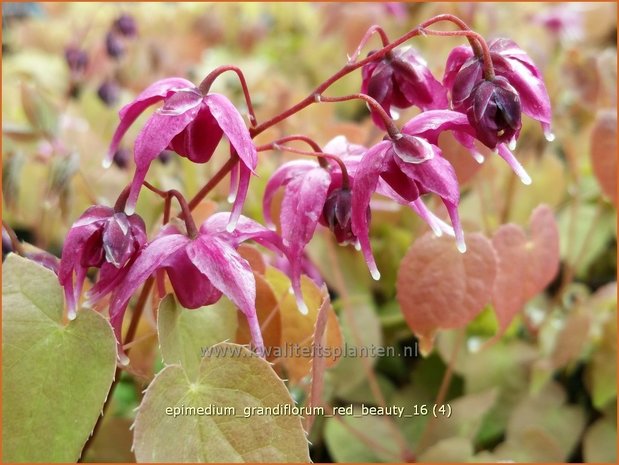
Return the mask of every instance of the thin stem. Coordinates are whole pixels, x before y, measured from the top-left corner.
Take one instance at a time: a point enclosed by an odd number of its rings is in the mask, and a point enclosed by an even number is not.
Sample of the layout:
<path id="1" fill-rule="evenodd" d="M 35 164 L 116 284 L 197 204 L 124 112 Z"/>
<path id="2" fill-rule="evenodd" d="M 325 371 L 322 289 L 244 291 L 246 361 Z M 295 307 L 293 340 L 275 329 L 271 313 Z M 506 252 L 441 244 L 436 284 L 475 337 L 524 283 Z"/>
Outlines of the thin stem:
<path id="1" fill-rule="evenodd" d="M 243 92 L 248 110 L 251 125 L 256 126 L 257 122 L 247 83 L 241 69 L 233 65 L 225 65 L 217 68 L 207 75 L 198 87 L 200 91 L 204 96 L 209 92 L 210 88 L 217 77 L 225 72 L 230 71 L 236 73 L 240 82 Z"/>
<path id="2" fill-rule="evenodd" d="M 351 305 L 351 300 L 336 254 L 332 240 L 328 238 L 327 243 L 327 253 L 330 260 L 333 271 L 337 289 L 340 293 L 344 311 L 348 320 L 355 344 L 362 345 L 362 339 L 360 335 L 359 329 L 355 323 L 355 313 Z M 381 390 L 376 376 L 368 359 L 364 357 L 360 357 L 369 385 L 371 391 L 378 404 L 382 407 L 386 407 L 386 401 Z M 411 461 L 414 456 L 401 432 L 393 421 L 392 417 L 383 417 L 394 436 L 401 450 L 402 456 L 403 461 Z"/>
<path id="3" fill-rule="evenodd" d="M 280 145 L 273 141 L 272 143 L 256 147 L 258 152 L 270 150 L 278 150 L 307 156 L 316 157 L 320 159 L 327 159 L 335 161 L 339 165 L 342 175 L 342 187 L 346 188 L 350 188 L 350 178 L 346 167 L 343 161 L 338 156 L 321 152 L 311 152 L 298 149 L 288 146 Z"/>
<path id="4" fill-rule="evenodd" d="M 443 405 L 446 398 L 453 375 L 454 366 L 456 362 L 460 349 L 463 344 L 465 336 L 465 330 L 459 330 L 454 342 L 454 346 L 451 353 L 450 358 L 442 379 L 437 396 L 435 400 L 435 405 Z M 437 417 L 431 416 L 425 428 L 417 445 L 417 450 L 418 452 L 424 447 L 430 436 L 434 426 L 434 421 Z"/>
<path id="5" fill-rule="evenodd" d="M 493 80 L 495 77 L 494 69 L 489 49 L 485 39 L 479 34 L 471 30 L 449 31 L 438 31 L 427 29 L 423 29 L 424 34 L 432 36 L 439 36 L 443 37 L 448 36 L 463 36 L 477 40 L 480 45 L 482 52 L 484 71 L 484 76 L 486 80 Z"/>
<path id="6" fill-rule="evenodd" d="M 129 193 L 130 189 L 129 185 L 122 190 L 117 199 L 114 206 L 114 211 L 117 212 L 124 212 Z"/>
<path id="7" fill-rule="evenodd" d="M 209 181 L 188 203 L 189 209 L 191 211 L 197 207 L 203 199 L 207 196 L 209 192 L 213 190 L 222 179 L 229 173 L 239 160 L 237 155 L 235 155 L 228 160 L 220 169 Z M 178 217 L 184 218 L 184 213 Z"/>
<path id="8" fill-rule="evenodd" d="M 371 62 L 379 60 L 392 50 L 403 43 L 414 37 L 436 31 L 428 31 L 423 29 L 440 21 L 447 21 L 454 22 L 454 16 L 450 15 L 438 15 L 422 23 L 417 27 L 411 30 L 394 41 L 362 60 L 352 63 L 348 63 L 324 82 L 317 86 L 310 94 L 287 110 L 273 117 L 267 121 L 250 129 L 250 134 L 254 137 L 307 107 L 316 102 L 316 96 L 320 95 L 338 80 L 356 70 Z M 480 44 L 484 51 L 484 63 L 488 66 L 492 66 L 487 45 L 481 36 L 471 31 L 460 31 L 469 39 L 476 39 Z"/>
<path id="9" fill-rule="evenodd" d="M 17 236 L 14 230 L 2 219 L 2 225 L 5 230 L 9 236 L 13 250 L 17 252 L 17 254 L 23 257 L 25 254 L 22 245 Z"/>
<path id="10" fill-rule="evenodd" d="M 179 191 L 172 189 L 173 190 L 164 191 L 157 188 L 148 182 L 144 180 L 143 185 L 161 197 L 165 199 L 164 216 L 164 225 L 168 222 L 169 218 L 170 200 L 172 197 L 176 198 L 181 208 L 182 214 L 182 218 L 185 222 L 188 236 L 194 240 L 198 235 L 198 230 L 191 214 L 191 210 L 185 198 Z"/>
<path id="11" fill-rule="evenodd" d="M 425 22 L 426 26 L 427 27 L 432 24 L 442 21 L 447 21 L 451 22 L 456 25 L 462 30 L 471 30 L 467 23 L 458 17 L 454 15 L 450 14 L 441 14 Z M 475 38 L 471 37 L 467 37 L 468 40 L 476 56 L 482 57 L 483 53 L 483 47 Z"/>
<path id="12" fill-rule="evenodd" d="M 360 55 L 361 51 L 366 44 L 372 36 L 376 33 L 380 36 L 382 43 L 383 47 L 388 45 L 389 41 L 388 37 L 386 33 L 382 27 L 378 25 L 372 25 L 366 32 L 359 44 L 357 48 L 351 57 L 349 57 L 349 63 L 354 63 Z"/>
<path id="13" fill-rule="evenodd" d="M 361 93 L 357 93 L 339 97 L 328 97 L 321 95 L 316 95 L 316 100 L 320 102 L 333 103 L 355 100 L 363 100 L 370 106 L 372 111 L 377 112 L 385 124 L 389 137 L 395 140 L 401 137 L 400 131 L 391 118 L 380 104 L 373 98 L 368 95 Z"/>

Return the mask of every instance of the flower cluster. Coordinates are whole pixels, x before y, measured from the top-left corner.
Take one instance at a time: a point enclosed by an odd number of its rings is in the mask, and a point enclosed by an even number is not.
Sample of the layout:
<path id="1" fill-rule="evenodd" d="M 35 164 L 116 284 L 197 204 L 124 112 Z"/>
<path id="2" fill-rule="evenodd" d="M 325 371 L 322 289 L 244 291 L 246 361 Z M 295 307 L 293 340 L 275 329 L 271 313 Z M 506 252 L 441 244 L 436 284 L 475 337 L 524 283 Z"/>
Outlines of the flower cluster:
<path id="1" fill-rule="evenodd" d="M 98 206 L 89 208 L 68 232 L 58 275 L 64 288 L 70 316 L 74 315 L 88 267 L 100 269 L 98 280 L 89 293 L 91 302 L 110 294 L 110 318 L 117 336 L 122 360 L 121 323 L 132 294 L 152 276 L 160 282 L 165 272 L 180 303 L 189 310 L 214 303 L 225 294 L 247 318 L 254 345 L 260 353 L 264 347 L 255 308 L 256 286 L 250 265 L 236 250 L 243 241 L 252 240 L 276 253 L 282 268 L 287 272 L 301 312 L 308 312 L 301 291 L 301 274 L 309 268 L 305 251 L 319 224 L 331 230 L 337 243 L 354 245 L 363 255 L 373 278 L 380 279 L 370 244 L 371 200 L 375 192 L 415 211 L 437 235 L 453 235 L 459 251 L 466 252 L 464 236 L 458 213 L 460 191 L 455 171 L 438 146 L 440 134 L 447 131 L 480 162 L 484 161 L 475 144 L 480 143 L 499 153 L 526 185 L 531 180 L 512 152 L 520 133 L 522 112 L 539 121 L 550 140 L 550 101 L 540 73 L 526 53 L 510 40 L 499 39 L 487 44 L 474 32 L 464 28 L 460 35 L 467 35 L 472 45 L 454 48 L 447 59 L 445 75 L 439 82 L 417 51 L 391 43 L 383 36 L 384 46 L 360 61 L 353 60 L 305 100 L 258 126 L 242 73 L 232 66 L 215 70 L 198 86 L 182 78 L 169 78 L 154 83 L 120 110 L 120 123 L 112 139 L 104 165 L 127 163 L 118 146 L 127 130 L 149 106 L 160 104 L 138 133 L 134 147 L 135 170 L 132 181 L 113 208 Z M 200 165 L 209 162 L 223 137 L 228 141 L 230 157 L 221 176 L 217 175 L 200 191 L 206 193 L 230 171 L 233 204 L 231 213 L 217 212 L 197 228 L 189 211 L 200 199 L 187 203 L 178 191 L 162 192 L 145 182 L 151 163 L 163 153 L 174 153 Z M 383 139 L 369 147 L 353 144 L 340 135 L 322 147 L 306 136 L 290 136 L 257 148 L 253 137 L 313 103 L 342 101 L 360 97 L 369 105 L 373 121 L 385 133 Z M 258 164 L 258 152 L 275 149 L 289 150 L 316 158 L 290 161 L 277 168 L 267 183 L 263 200 L 264 219 L 269 228 L 241 215 L 251 178 Z M 144 223 L 135 212 L 137 199 L 144 184 L 167 200 L 163 226 L 148 243 Z M 240 112 L 226 96 L 208 91 L 214 79 L 224 71 L 236 71 L 243 87 L 252 126 L 248 128 Z M 334 82 L 355 69 L 362 71 L 361 94 L 329 99 L 320 94 Z M 451 226 L 430 211 L 422 199 L 428 193 L 439 197 L 447 210 Z M 400 128 L 394 123 L 395 108 L 417 107 L 422 111 Z M 129 37 L 135 33 L 135 25 L 120 18 L 114 26 L 114 34 Z M 169 201 L 174 196 L 182 206 L 182 221 L 169 221 Z M 277 231 L 272 215 L 273 199 L 280 188 L 283 192 Z M 312 153 L 280 145 L 282 141 L 302 140 L 312 145 Z M 421 33 L 418 27 L 398 40 L 398 44 Z"/>

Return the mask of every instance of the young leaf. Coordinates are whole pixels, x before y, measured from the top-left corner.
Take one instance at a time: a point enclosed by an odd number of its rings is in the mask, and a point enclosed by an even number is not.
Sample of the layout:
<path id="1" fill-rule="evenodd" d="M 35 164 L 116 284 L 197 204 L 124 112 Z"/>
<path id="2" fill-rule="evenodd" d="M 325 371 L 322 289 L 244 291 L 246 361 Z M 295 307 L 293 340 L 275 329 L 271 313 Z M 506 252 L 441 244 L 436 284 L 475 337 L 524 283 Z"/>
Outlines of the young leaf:
<path id="1" fill-rule="evenodd" d="M 260 413 L 259 408 L 295 406 L 284 384 L 267 362 L 239 345 L 225 343 L 214 346 L 211 356 L 202 359 L 196 380 L 191 383 L 180 366 L 172 365 L 163 369 L 147 389 L 134 424 L 134 448 L 137 462 L 187 462 L 204 463 L 227 462 L 309 462 L 308 444 L 301 423 L 300 417 L 296 415 L 272 415 L 265 412 Z M 218 414 L 196 414 L 198 408 L 210 408 L 228 408 L 227 413 L 221 409 Z"/>
<path id="2" fill-rule="evenodd" d="M 75 462 L 80 457 L 81 451 L 99 416 L 113 379 L 116 366 L 116 342 L 109 322 L 97 313 L 89 310 L 79 310 L 76 319 L 65 326 L 63 322 L 63 295 L 55 275 L 50 271 L 24 258 L 11 254 L 3 264 L 2 331 L 2 387 L 3 403 L 2 430 L 2 458 L 4 462 Z"/>
<path id="3" fill-rule="evenodd" d="M 608 110 L 599 113 L 591 134 L 591 149 L 590 154 L 593 171 L 604 193 L 616 206 L 617 202 L 617 180 L 616 176 L 617 168 L 617 133 L 616 129 L 617 123 L 617 115 L 616 110 Z"/>
<path id="4" fill-rule="evenodd" d="M 456 328 L 464 326 L 472 320 L 490 300 L 496 269 L 496 260 L 494 251 L 489 240 L 480 234 L 476 233 L 466 236 L 467 252 L 462 254 L 457 250 L 452 238 L 446 237 L 437 238 L 428 233 L 415 241 L 401 262 L 397 282 L 397 297 L 407 323 L 420 340 L 421 352 L 428 352 L 432 349 L 434 335 L 438 329 Z"/>
<path id="5" fill-rule="evenodd" d="M 226 299 L 221 299 L 217 304 L 192 310 L 185 309 L 178 303 L 173 295 L 169 294 L 161 302 L 159 307 L 157 324 L 161 351 L 164 362 L 168 365 L 180 364 L 191 379 L 196 378 L 199 368 L 203 349 L 218 343 L 234 338 L 237 326 L 237 313 L 233 305 Z"/>

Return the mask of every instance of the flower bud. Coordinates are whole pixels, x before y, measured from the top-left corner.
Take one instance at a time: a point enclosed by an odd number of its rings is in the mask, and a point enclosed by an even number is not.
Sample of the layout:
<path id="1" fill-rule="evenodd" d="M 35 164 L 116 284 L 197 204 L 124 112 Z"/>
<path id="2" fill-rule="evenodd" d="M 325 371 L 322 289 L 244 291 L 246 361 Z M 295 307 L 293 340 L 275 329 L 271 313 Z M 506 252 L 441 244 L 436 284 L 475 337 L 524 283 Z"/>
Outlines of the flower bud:
<path id="1" fill-rule="evenodd" d="M 113 156 L 113 162 L 118 168 L 122 169 L 126 169 L 129 165 L 130 151 L 123 147 L 119 147 L 115 152 Z"/>
<path id="2" fill-rule="evenodd" d="M 465 104 L 467 108 L 466 112 L 470 123 L 476 131 L 478 139 L 488 147 L 493 148 L 502 143 L 509 143 L 518 137 L 521 127 L 521 104 L 519 95 L 506 79 L 498 75 L 494 80 L 483 80 L 475 86 Z"/>
<path id="3" fill-rule="evenodd" d="M 108 32 L 105 41 L 106 49 L 108 56 L 114 59 L 117 59 L 123 56 L 125 52 L 125 46 L 117 35 L 113 32 Z"/>
<path id="4" fill-rule="evenodd" d="M 431 145 L 423 139 L 419 137 L 406 134 L 401 134 L 401 137 L 392 141 L 394 151 L 399 158 L 408 163 L 418 164 L 428 160 L 434 157 L 434 151 Z"/>
<path id="5" fill-rule="evenodd" d="M 113 29 L 121 35 L 125 37 L 134 37 L 137 33 L 137 26 L 133 17 L 127 14 L 123 14 L 114 21 L 113 25 Z"/>
<path id="6" fill-rule="evenodd" d="M 70 71 L 75 74 L 79 74 L 85 71 L 88 64 L 88 57 L 87 53 L 83 50 L 77 47 L 73 46 L 69 46 L 65 48 L 65 60 L 68 66 Z"/>
<path id="7" fill-rule="evenodd" d="M 344 244 L 355 243 L 357 239 L 352 231 L 351 224 L 352 200 L 352 195 L 350 190 L 346 188 L 339 188 L 332 191 L 326 199 L 323 209 L 322 218 L 324 222 L 334 234 L 338 243 Z M 371 211 L 368 208 L 368 217 Z"/>
<path id="8" fill-rule="evenodd" d="M 113 106 L 119 99 L 120 89 L 118 85 L 114 80 L 107 79 L 98 87 L 97 94 L 99 98 L 105 105 L 109 106 Z"/>

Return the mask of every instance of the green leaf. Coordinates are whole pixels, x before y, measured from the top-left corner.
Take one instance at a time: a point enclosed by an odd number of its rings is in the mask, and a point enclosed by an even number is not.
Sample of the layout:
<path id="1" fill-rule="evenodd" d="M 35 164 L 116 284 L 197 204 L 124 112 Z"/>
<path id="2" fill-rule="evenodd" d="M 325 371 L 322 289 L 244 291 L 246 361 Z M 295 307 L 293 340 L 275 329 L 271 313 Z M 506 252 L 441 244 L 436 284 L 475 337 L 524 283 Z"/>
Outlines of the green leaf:
<path id="1" fill-rule="evenodd" d="M 585 433 L 583 445 L 583 453 L 585 461 L 589 463 L 617 463 L 617 445 L 616 441 L 617 435 L 617 430 L 616 423 L 612 420 L 608 418 L 604 418 L 595 422 Z"/>
<path id="2" fill-rule="evenodd" d="M 168 366 L 158 374 L 147 390 L 134 424 L 134 449 L 138 462 L 309 462 L 308 444 L 298 415 L 271 415 L 254 410 L 246 419 L 247 409 L 268 407 L 284 409 L 286 405 L 295 406 L 284 384 L 268 363 L 243 347 L 235 344 L 224 343 L 213 346 L 211 356 L 202 359 L 196 381 L 189 381 L 181 366 L 175 365 Z M 195 410 L 193 415 L 187 408 L 211 408 L 218 414 L 209 414 Z M 174 416 L 174 408 L 185 413 Z"/>
<path id="3" fill-rule="evenodd" d="M 161 351 L 164 361 L 167 365 L 180 364 L 191 379 L 195 379 L 198 373 L 203 349 L 224 341 L 234 339 L 237 327 L 237 309 L 226 299 L 221 299 L 217 304 L 193 310 L 188 310 L 182 307 L 176 300 L 174 295 L 170 294 L 161 301 L 158 313 L 158 331 Z"/>
<path id="4" fill-rule="evenodd" d="M 76 319 L 65 326 L 63 322 L 63 296 L 55 275 L 50 271 L 24 258 L 10 254 L 3 265 L 3 328 L 2 388 L 3 400 L 2 437 L 4 462 L 72 462 L 76 461 L 99 416 L 113 379 L 116 366 L 116 342 L 109 322 L 100 315 L 90 310 L 80 310 Z"/>
<path id="5" fill-rule="evenodd" d="M 23 84 L 21 90 L 22 103 L 25 115 L 34 128 L 47 137 L 52 137 L 57 134 L 59 125 L 58 118 L 58 111 L 47 98 L 42 94 L 38 88 L 28 84 Z"/>
<path id="6" fill-rule="evenodd" d="M 325 427 L 325 440 L 330 453 L 334 461 L 342 463 L 357 462 L 375 463 L 380 462 L 398 462 L 402 460 L 400 450 L 392 432 L 387 423 L 389 419 L 383 416 L 360 416 L 358 412 L 354 413 L 358 416 L 346 415 L 339 418 L 328 418 Z"/>

